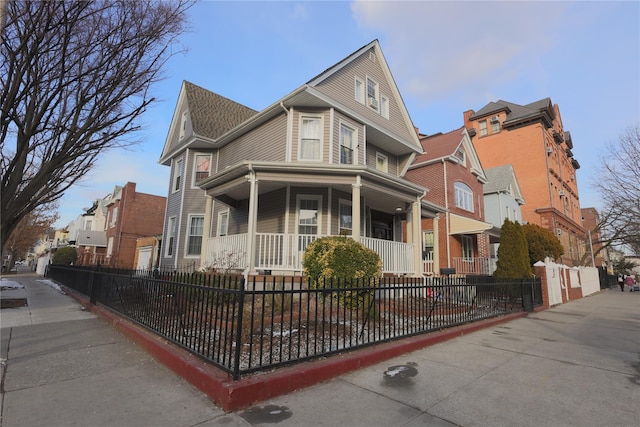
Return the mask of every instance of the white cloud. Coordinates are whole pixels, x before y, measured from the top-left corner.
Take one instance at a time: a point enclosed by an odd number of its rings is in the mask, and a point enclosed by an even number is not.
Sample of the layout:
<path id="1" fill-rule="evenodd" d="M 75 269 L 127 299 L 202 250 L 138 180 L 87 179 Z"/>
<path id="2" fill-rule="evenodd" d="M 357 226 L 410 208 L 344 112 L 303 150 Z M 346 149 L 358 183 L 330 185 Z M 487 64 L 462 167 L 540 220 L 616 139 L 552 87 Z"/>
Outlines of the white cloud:
<path id="1" fill-rule="evenodd" d="M 563 6 L 559 3 L 546 3 L 542 8 L 539 2 L 385 2 L 355 1 L 352 7 L 355 19 L 362 29 L 375 29 L 384 35 L 384 49 L 393 65 L 395 77 L 404 83 L 403 90 L 406 95 L 422 99 L 424 103 L 431 103 L 450 97 L 452 93 L 463 92 L 471 99 L 485 98 L 487 91 L 527 74 L 534 78 L 539 75 L 529 71 L 536 68 L 535 59 L 545 54 L 553 45 L 553 31 L 560 23 Z"/>

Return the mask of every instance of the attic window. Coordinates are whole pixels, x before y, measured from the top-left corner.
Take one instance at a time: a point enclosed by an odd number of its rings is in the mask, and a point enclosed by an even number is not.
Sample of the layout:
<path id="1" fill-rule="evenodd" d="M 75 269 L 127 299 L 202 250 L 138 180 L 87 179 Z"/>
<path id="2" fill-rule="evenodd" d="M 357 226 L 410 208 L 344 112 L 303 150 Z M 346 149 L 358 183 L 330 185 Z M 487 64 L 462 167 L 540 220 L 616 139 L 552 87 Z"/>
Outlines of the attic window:
<path id="1" fill-rule="evenodd" d="M 187 118 L 188 113 L 185 111 L 182 115 L 181 123 L 180 128 L 180 133 L 179 138 L 182 139 L 184 138 L 186 134 Z"/>
<path id="2" fill-rule="evenodd" d="M 367 77 L 367 105 L 378 112 L 379 106 L 379 89 L 378 83 L 371 79 L 372 78 Z"/>
<path id="3" fill-rule="evenodd" d="M 373 62 L 375 63 L 376 61 L 376 54 L 372 51 L 370 51 L 369 54 L 369 59 Z"/>
<path id="4" fill-rule="evenodd" d="M 362 104 L 366 103 L 365 102 L 364 82 L 359 78 L 355 76 L 355 100 Z"/>
<path id="5" fill-rule="evenodd" d="M 480 136 L 486 136 L 487 134 L 487 121 L 485 120 L 483 120 L 479 122 L 479 132 Z"/>
<path id="6" fill-rule="evenodd" d="M 496 133 L 500 131 L 500 124 L 499 117 L 496 115 L 491 118 L 492 133 Z"/>
<path id="7" fill-rule="evenodd" d="M 462 149 L 458 149 L 456 153 L 456 157 L 459 163 L 464 166 L 465 164 L 466 166 L 466 158 L 465 153 Z"/>

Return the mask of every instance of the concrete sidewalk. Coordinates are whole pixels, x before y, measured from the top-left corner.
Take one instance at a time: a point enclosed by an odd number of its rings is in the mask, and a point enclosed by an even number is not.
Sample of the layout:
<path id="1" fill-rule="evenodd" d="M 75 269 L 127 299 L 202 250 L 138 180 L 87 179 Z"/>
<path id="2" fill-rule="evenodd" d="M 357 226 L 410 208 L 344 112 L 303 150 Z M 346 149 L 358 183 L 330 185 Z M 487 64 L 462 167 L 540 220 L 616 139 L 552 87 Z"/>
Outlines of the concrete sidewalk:
<path id="1" fill-rule="evenodd" d="M 159 363 L 108 324 L 34 275 L 11 275 L 7 279 L 25 285 L 28 307 L 1 309 L 0 318 L 2 341 L 2 427 L 27 426 L 253 426 L 275 424 L 279 426 L 542 426 L 640 426 L 640 293 L 622 293 L 613 289 L 579 300 L 424 348 L 261 403 L 236 412 L 226 413 L 197 389 Z"/>

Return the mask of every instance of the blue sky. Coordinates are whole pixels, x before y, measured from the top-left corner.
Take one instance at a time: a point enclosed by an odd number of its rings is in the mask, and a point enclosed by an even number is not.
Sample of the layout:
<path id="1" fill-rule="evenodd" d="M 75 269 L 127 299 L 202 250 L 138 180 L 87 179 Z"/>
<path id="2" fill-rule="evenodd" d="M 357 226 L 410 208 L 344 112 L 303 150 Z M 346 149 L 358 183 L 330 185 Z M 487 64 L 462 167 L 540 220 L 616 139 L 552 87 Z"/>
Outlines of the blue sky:
<path id="1" fill-rule="evenodd" d="M 96 168 L 65 194 L 60 204 L 58 226 L 65 226 L 83 212 L 83 208 L 129 181 L 137 183 L 137 191 L 167 196 L 169 168 L 158 164 L 182 82 L 186 80 L 257 110 L 263 109 L 374 39 L 378 39 L 414 124 L 423 133 L 447 132 L 463 125 L 463 111 L 472 109 L 477 111 L 489 102 L 499 100 L 525 104 L 548 97 L 559 106 L 564 128 L 572 133 L 575 157 L 581 166 L 577 173 L 581 207 L 600 207 L 590 184 L 606 143 L 616 140 L 628 127 L 640 125 L 640 2 L 636 1 L 536 1 L 530 2 L 464 1 L 232 1 L 208 1 L 199 2 L 189 11 L 191 31 L 181 38 L 181 44 L 189 51 L 175 55 L 166 67 L 165 78 L 152 90 L 159 102 L 143 116 L 142 144 L 128 150 L 114 150 L 103 156 Z"/>

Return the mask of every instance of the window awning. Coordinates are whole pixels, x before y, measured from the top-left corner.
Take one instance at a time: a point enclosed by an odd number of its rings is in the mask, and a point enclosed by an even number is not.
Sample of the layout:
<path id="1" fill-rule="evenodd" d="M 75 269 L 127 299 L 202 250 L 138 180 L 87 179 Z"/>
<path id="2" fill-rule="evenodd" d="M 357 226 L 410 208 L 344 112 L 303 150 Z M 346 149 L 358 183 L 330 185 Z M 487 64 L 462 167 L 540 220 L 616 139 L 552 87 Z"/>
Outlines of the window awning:
<path id="1" fill-rule="evenodd" d="M 450 235 L 469 234 L 480 234 L 486 231 L 491 229 L 494 225 L 488 223 L 468 218 L 463 217 L 455 214 L 450 214 Z"/>

